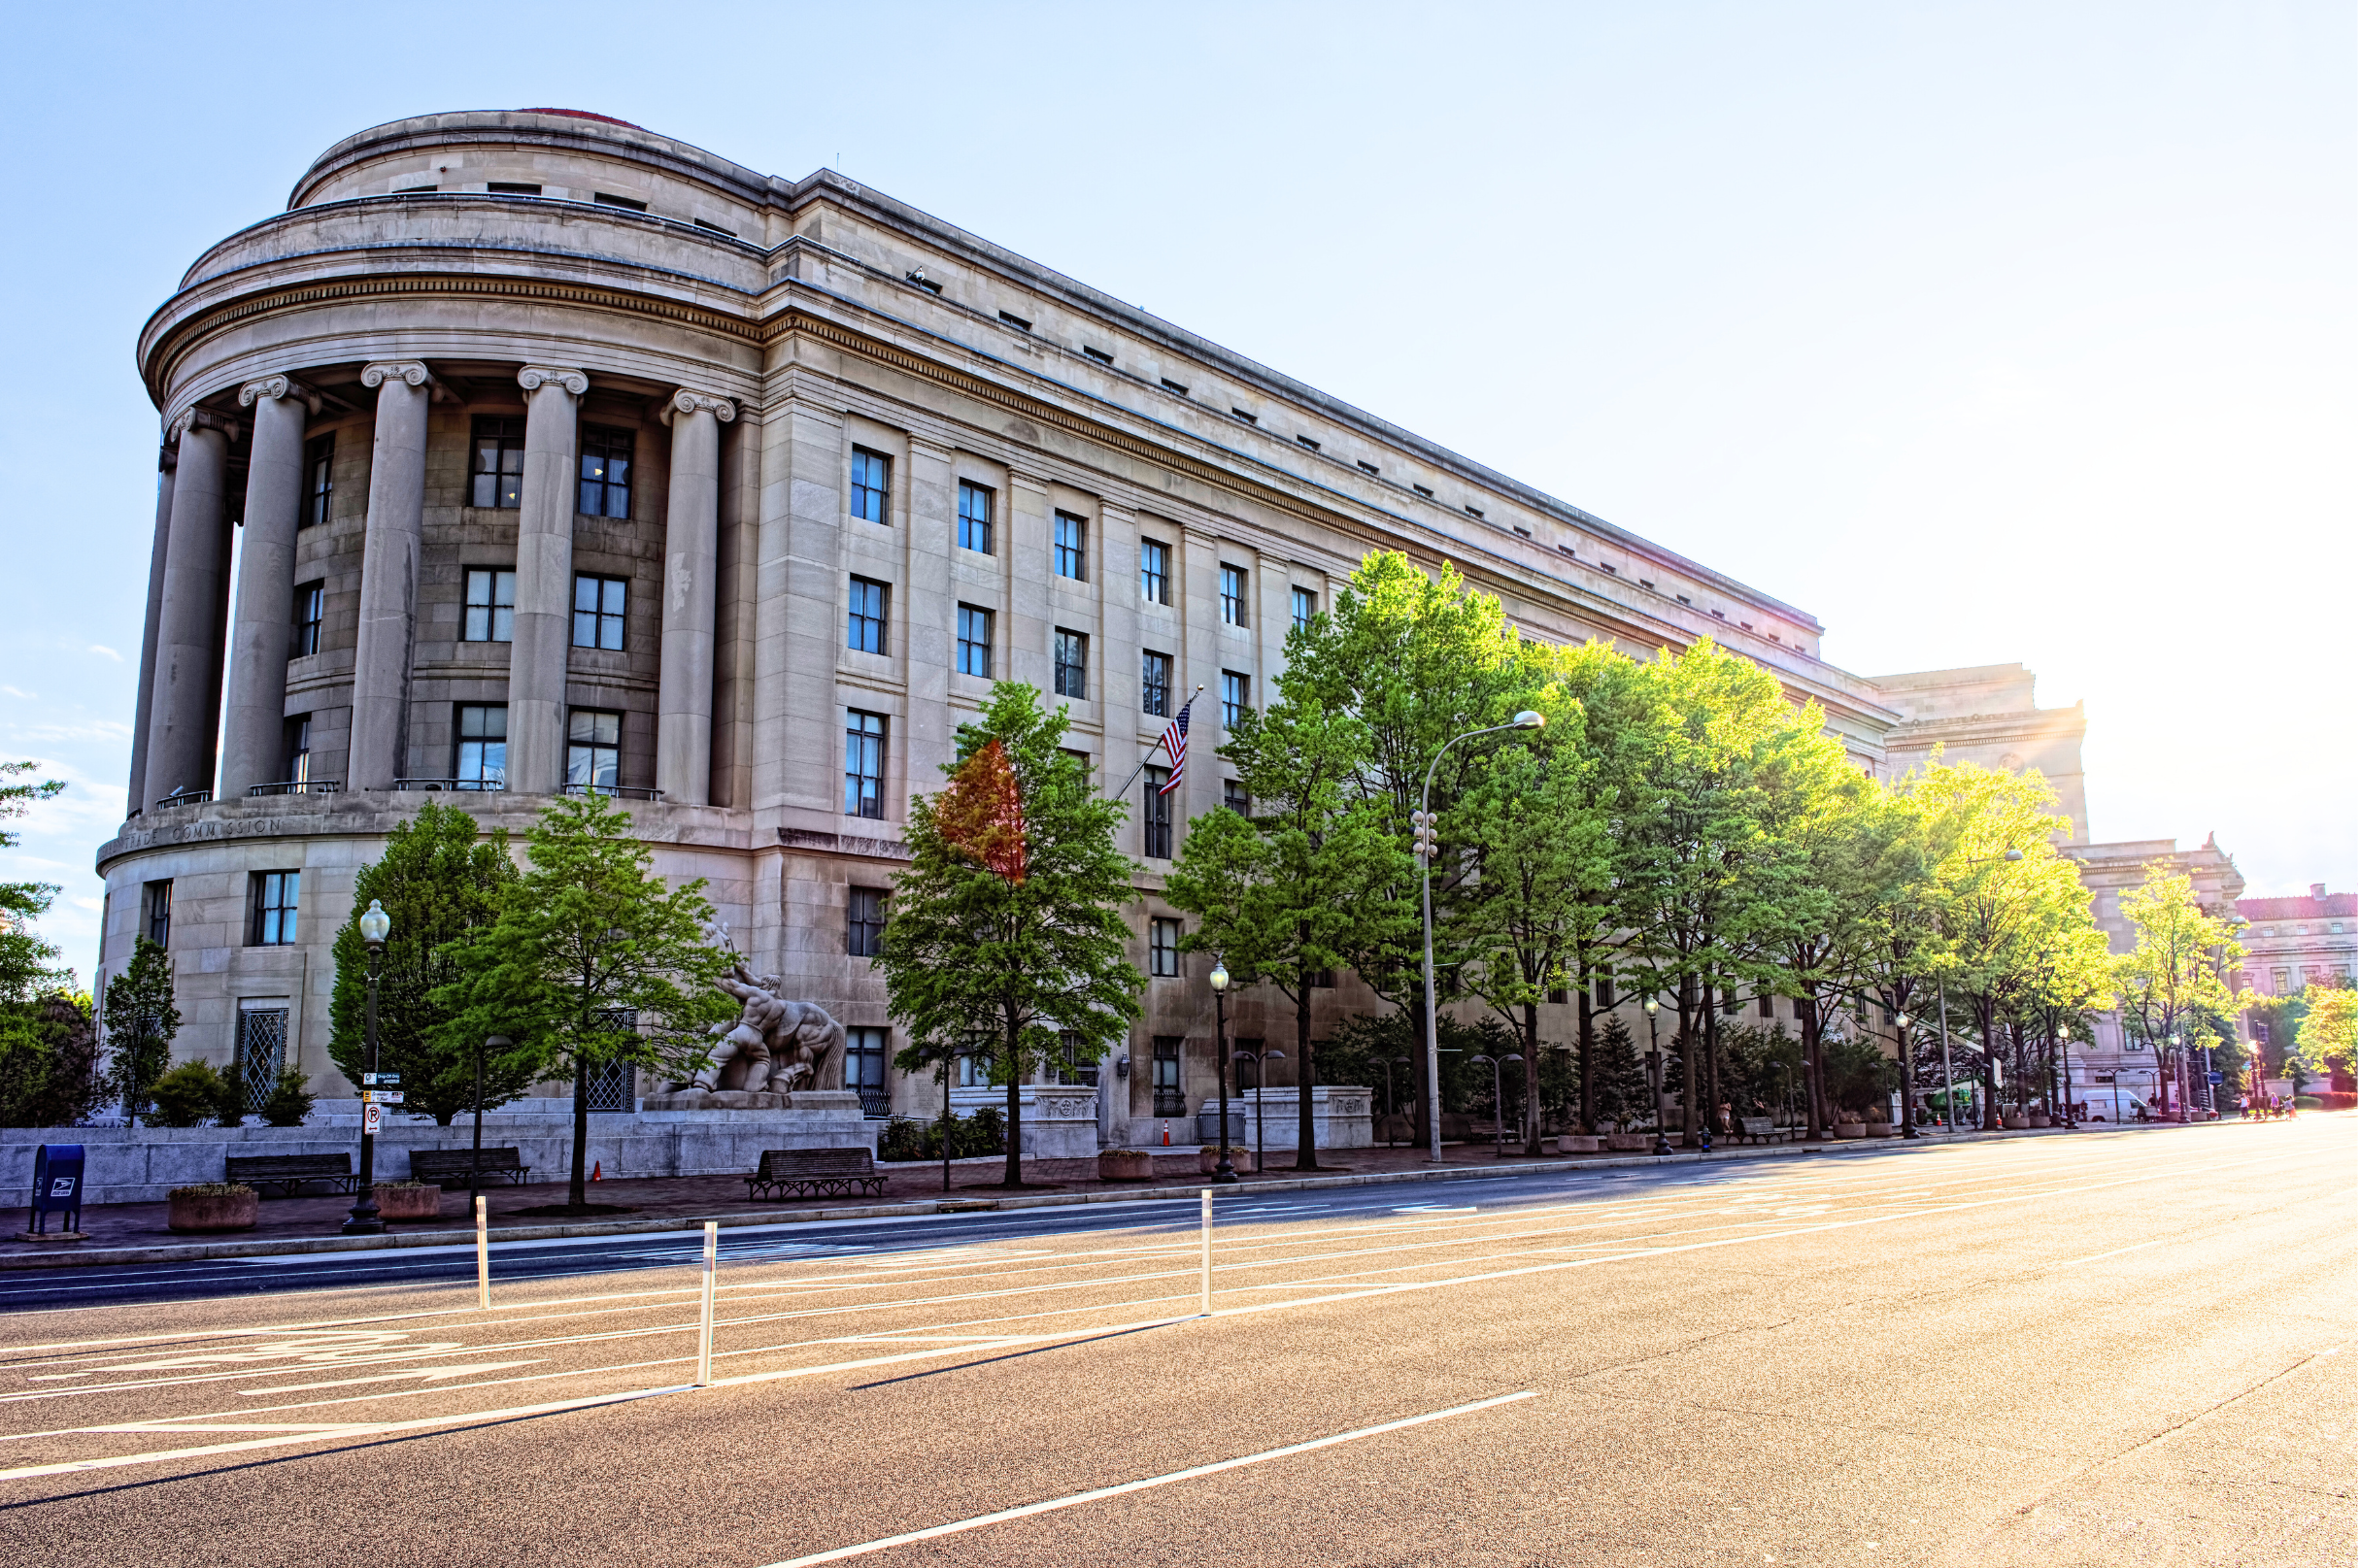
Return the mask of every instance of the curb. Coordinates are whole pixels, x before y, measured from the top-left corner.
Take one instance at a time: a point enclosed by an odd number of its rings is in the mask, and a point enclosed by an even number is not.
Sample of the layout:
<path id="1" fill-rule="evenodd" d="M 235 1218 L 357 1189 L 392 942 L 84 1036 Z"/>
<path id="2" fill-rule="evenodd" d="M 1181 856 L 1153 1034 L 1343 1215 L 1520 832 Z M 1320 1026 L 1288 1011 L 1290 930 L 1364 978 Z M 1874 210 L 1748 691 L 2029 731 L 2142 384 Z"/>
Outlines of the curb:
<path id="1" fill-rule="evenodd" d="M 710 1219 L 726 1228 L 1107 1204 L 1192 1201 L 1204 1191 L 1242 1194 L 1485 1179 L 1507 1176 L 1650 1166 L 1718 1164 L 1770 1158 L 1924 1150 L 1963 1143 L 2049 1136 L 2083 1128 L 1964 1133 L 1912 1140 L 1894 1138 L 1733 1148 L 1708 1155 L 1685 1151 L 1669 1155 L 1633 1154 L 1304 1177 L 1241 1184 L 1229 1189 L 1202 1184 L 1135 1190 L 937 1199 L 808 1210 L 756 1212 L 510 1227 L 489 1232 L 491 1244 L 695 1231 Z M 367 1237 L 331 1236 L 0 1254 L 0 1271 L 164 1263 L 461 1246 L 472 1242 L 472 1231 L 465 1228 Z"/>

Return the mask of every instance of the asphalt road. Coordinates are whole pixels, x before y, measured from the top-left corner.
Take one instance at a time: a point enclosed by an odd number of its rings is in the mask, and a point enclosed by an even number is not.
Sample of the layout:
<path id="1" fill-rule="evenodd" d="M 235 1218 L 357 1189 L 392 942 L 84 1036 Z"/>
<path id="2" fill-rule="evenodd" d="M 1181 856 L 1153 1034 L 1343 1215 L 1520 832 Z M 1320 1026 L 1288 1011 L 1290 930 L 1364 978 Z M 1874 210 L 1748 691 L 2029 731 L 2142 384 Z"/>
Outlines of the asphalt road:
<path id="1" fill-rule="evenodd" d="M 1194 1204 L 1122 1205 L 725 1232 L 711 1386 L 695 1388 L 699 1243 L 677 1235 L 499 1247 L 491 1310 L 477 1307 L 472 1252 L 425 1250 L 0 1277 L 0 1549 L 12 1564 L 455 1564 L 1129 1563 L 2351 1563 L 2355 1548 L 2355 1132 L 2348 1116 L 2294 1122 L 2111 1132 L 1766 1161 L 1229 1197 L 1217 1205 L 1209 1319 Z"/>

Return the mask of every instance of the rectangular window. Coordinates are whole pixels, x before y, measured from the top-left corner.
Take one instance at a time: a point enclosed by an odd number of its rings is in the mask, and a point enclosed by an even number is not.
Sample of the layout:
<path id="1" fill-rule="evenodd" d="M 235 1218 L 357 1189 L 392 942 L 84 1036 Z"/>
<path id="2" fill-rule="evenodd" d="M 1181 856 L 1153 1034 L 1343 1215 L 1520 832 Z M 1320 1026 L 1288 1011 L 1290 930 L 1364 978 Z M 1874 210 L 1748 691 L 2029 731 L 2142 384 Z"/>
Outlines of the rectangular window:
<path id="1" fill-rule="evenodd" d="M 851 465 L 851 514 L 854 517 L 882 524 L 889 524 L 890 459 L 883 454 L 860 448 L 854 448 Z"/>
<path id="2" fill-rule="evenodd" d="M 848 891 L 847 952 L 854 957 L 875 957 L 880 951 L 886 917 L 886 888 L 852 886 Z"/>
<path id="3" fill-rule="evenodd" d="M 1245 674 L 1224 670 L 1221 678 L 1222 711 L 1225 729 L 1233 728 L 1241 717 L 1251 710 L 1251 677 Z"/>
<path id="4" fill-rule="evenodd" d="M 584 516 L 622 518 L 630 517 L 630 482 L 634 434 L 626 430 L 592 426 L 582 429 L 579 459 L 580 477 L 578 511 Z"/>
<path id="5" fill-rule="evenodd" d="M 497 182 L 487 182 L 487 193 L 536 196 L 542 194 L 542 185 L 536 183 Z"/>
<path id="6" fill-rule="evenodd" d="M 1170 655 L 1151 651 L 1142 651 L 1141 711 L 1145 717 L 1169 717 L 1169 696 L 1172 678 L 1172 659 Z"/>
<path id="7" fill-rule="evenodd" d="M 1149 923 L 1149 975 L 1154 978 L 1177 978 L 1180 973 L 1180 943 L 1182 932 L 1181 919 L 1169 917 L 1152 917 Z"/>
<path id="8" fill-rule="evenodd" d="M 291 717 L 286 720 L 285 737 L 286 766 L 283 776 L 285 781 L 300 785 L 309 784 L 311 777 L 311 715 Z"/>
<path id="9" fill-rule="evenodd" d="M 314 656 L 320 651 L 324 616 L 324 584 L 320 581 L 301 584 L 295 589 L 291 657 Z"/>
<path id="10" fill-rule="evenodd" d="M 572 646 L 619 651 L 624 648 L 627 584 L 625 579 L 576 575 L 575 583 Z"/>
<path id="11" fill-rule="evenodd" d="M 1145 769 L 1144 799 L 1142 817 L 1143 837 L 1143 852 L 1147 857 L 1169 860 L 1172 856 L 1172 817 L 1170 796 L 1163 792 L 1163 786 L 1169 781 L 1170 769 L 1151 766 Z"/>
<path id="12" fill-rule="evenodd" d="M 1087 580 L 1086 544 L 1087 523 L 1085 518 L 1062 511 L 1055 514 L 1053 562 L 1057 576 L 1079 582 Z"/>
<path id="13" fill-rule="evenodd" d="M 960 673 L 989 680 L 992 672 L 992 633 L 993 612 L 961 603 L 958 609 L 957 645 L 957 669 Z"/>
<path id="14" fill-rule="evenodd" d="M 1595 979 L 1593 991 L 1595 1006 L 1601 1009 L 1611 1009 L 1617 1005 L 1615 984 L 1612 975 L 1604 975 Z"/>
<path id="15" fill-rule="evenodd" d="M 470 642 L 512 642 L 513 638 L 516 592 L 516 572 L 497 568 L 470 568 L 465 571 L 462 640 Z"/>
<path id="16" fill-rule="evenodd" d="M 1765 994 L 1758 997 L 1760 1015 L 1765 1020 L 1775 1018 L 1775 997 L 1770 994 Z"/>
<path id="17" fill-rule="evenodd" d="M 619 785 L 620 713 L 574 708 L 569 715 L 566 784 L 569 792 L 611 792 Z"/>
<path id="18" fill-rule="evenodd" d="M 333 486 L 334 435 L 330 433 L 314 438 L 306 444 L 305 493 L 298 526 L 315 526 L 328 521 Z"/>
<path id="19" fill-rule="evenodd" d="M 283 946 L 295 944 L 297 935 L 300 872 L 290 870 L 251 873 L 252 910 L 249 946 Z"/>
<path id="20" fill-rule="evenodd" d="M 852 651 L 880 654 L 888 652 L 887 630 L 890 587 L 886 584 L 854 575 L 850 580 L 847 647 Z"/>
<path id="21" fill-rule="evenodd" d="M 959 495 L 958 544 L 961 548 L 988 554 L 993 553 L 993 509 L 994 493 L 990 488 L 961 481 Z"/>
<path id="22" fill-rule="evenodd" d="M 1054 687 L 1057 695 L 1081 700 L 1088 699 L 1088 638 L 1086 634 L 1058 627 L 1054 633 Z"/>
<path id="23" fill-rule="evenodd" d="M 526 420 L 521 417 L 476 417 L 473 422 L 473 447 L 470 505 L 479 508 L 515 509 L 520 507 Z"/>
<path id="24" fill-rule="evenodd" d="M 1298 586 L 1292 589 L 1292 623 L 1295 630 L 1307 629 L 1318 613 L 1318 596 L 1315 589 Z"/>
<path id="25" fill-rule="evenodd" d="M 1145 602 L 1167 606 L 1171 604 L 1170 582 L 1170 547 L 1161 542 L 1144 539 L 1141 543 L 1141 587 Z"/>
<path id="26" fill-rule="evenodd" d="M 1223 562 L 1219 569 L 1221 616 L 1225 623 L 1241 627 L 1247 625 L 1247 569 Z"/>
<path id="27" fill-rule="evenodd" d="M 149 941 L 159 947 L 168 948 L 169 944 L 173 883 L 168 879 L 144 883 L 142 898 L 144 933 Z"/>
<path id="28" fill-rule="evenodd" d="M 1088 1043 L 1078 1031 L 1061 1031 L 1059 1051 L 1054 1065 L 1057 1084 L 1066 1086 L 1097 1086 L 1099 1064 L 1103 1051 Z"/>
<path id="29" fill-rule="evenodd" d="M 883 780 L 887 735 L 887 716 L 847 709 L 845 758 L 845 816 L 877 819 L 883 819 Z"/>
<path id="30" fill-rule="evenodd" d="M 457 711 L 457 735 L 454 777 L 461 788 L 502 789 L 505 783 L 505 749 L 507 709 L 505 705 L 461 705 Z"/>
<path id="31" fill-rule="evenodd" d="M 642 200 L 605 192 L 593 192 L 593 203 L 643 213 L 648 212 L 648 203 Z"/>
<path id="32" fill-rule="evenodd" d="M 1031 329 L 1031 322 L 1003 310 L 997 312 L 998 319 L 1003 323 L 1019 331 L 1029 333 Z"/>
<path id="33" fill-rule="evenodd" d="M 1251 797 L 1241 781 L 1224 778 L 1223 783 L 1223 806 L 1241 817 L 1251 817 Z"/>
<path id="34" fill-rule="evenodd" d="M 853 1026 L 846 1029 L 845 1088 L 859 1093 L 864 1118 L 882 1118 L 890 1116 L 890 1094 L 886 1074 L 890 1030 L 881 1026 Z"/>
<path id="35" fill-rule="evenodd" d="M 1188 1114 L 1181 1077 L 1182 1037 L 1157 1036 L 1152 1041 L 1152 1069 L 1153 1114 L 1160 1117 L 1180 1117 Z"/>

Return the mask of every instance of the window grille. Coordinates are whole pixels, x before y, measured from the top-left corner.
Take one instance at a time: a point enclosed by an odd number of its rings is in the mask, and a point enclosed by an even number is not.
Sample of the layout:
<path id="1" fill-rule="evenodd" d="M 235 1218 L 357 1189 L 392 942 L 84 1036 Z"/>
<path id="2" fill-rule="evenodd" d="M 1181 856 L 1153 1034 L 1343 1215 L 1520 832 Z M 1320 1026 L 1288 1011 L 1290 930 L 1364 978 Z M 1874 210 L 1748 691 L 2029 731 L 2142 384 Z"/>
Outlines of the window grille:
<path id="1" fill-rule="evenodd" d="M 247 1113 L 257 1114 L 271 1093 L 284 1067 L 287 1013 L 285 1008 L 244 1009 L 238 1015 L 236 1043 L 237 1075 Z"/>

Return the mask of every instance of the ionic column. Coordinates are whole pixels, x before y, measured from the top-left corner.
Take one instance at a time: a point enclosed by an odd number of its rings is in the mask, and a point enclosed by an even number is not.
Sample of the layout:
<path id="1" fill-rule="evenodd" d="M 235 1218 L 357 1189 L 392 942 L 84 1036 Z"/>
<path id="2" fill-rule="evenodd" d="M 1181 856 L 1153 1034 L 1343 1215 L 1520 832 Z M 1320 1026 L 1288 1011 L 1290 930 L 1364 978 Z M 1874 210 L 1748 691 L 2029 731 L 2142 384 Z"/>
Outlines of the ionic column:
<path id="1" fill-rule="evenodd" d="M 421 532 L 430 374 L 422 361 L 370 363 L 362 372 L 362 384 L 378 392 L 363 553 L 359 613 L 354 670 L 351 750 L 347 768 L 349 788 L 386 790 L 407 770 L 406 730 Z"/>
<path id="2" fill-rule="evenodd" d="M 230 640 L 219 792 L 223 799 L 243 798 L 252 786 L 279 781 L 281 774 L 296 536 L 301 502 L 305 422 L 317 394 L 283 374 L 252 382 L 240 388 L 240 404 L 254 409 L 234 622 Z"/>
<path id="3" fill-rule="evenodd" d="M 710 804 L 720 462 L 719 423 L 735 419 L 733 401 L 683 389 L 676 392 L 664 415 L 672 429 L 662 605 L 656 784 L 667 800 L 695 805 Z"/>
<path id="4" fill-rule="evenodd" d="M 147 751 L 152 720 L 154 667 L 167 561 L 167 551 L 177 455 L 168 444 L 159 450 L 157 497 L 138 676 L 131 765 L 127 792 L 126 815 L 144 812 Z"/>
<path id="5" fill-rule="evenodd" d="M 563 781 L 564 716 L 571 629 L 573 523 L 577 509 L 576 401 L 588 391 L 588 377 L 579 370 L 526 365 L 518 374 L 528 404 L 518 531 L 516 601 L 508 696 L 508 788 L 534 793 L 553 793 Z"/>
<path id="6" fill-rule="evenodd" d="M 191 409 L 175 418 L 173 432 L 179 446 L 151 685 L 152 712 L 143 785 L 148 805 L 181 790 L 210 790 L 214 778 L 228 545 L 223 490 L 231 422 L 206 411 Z"/>

